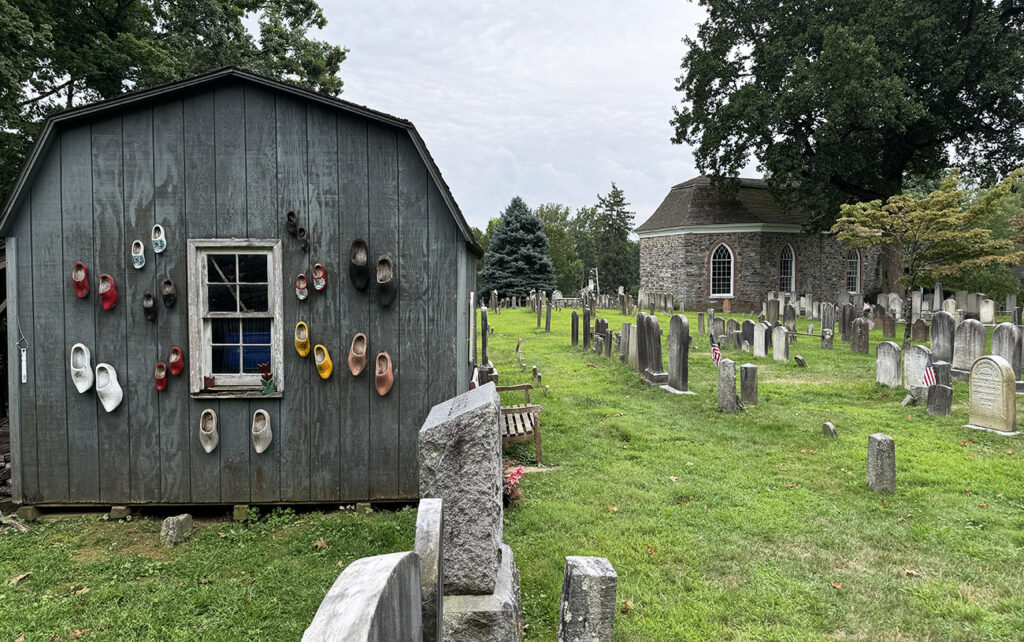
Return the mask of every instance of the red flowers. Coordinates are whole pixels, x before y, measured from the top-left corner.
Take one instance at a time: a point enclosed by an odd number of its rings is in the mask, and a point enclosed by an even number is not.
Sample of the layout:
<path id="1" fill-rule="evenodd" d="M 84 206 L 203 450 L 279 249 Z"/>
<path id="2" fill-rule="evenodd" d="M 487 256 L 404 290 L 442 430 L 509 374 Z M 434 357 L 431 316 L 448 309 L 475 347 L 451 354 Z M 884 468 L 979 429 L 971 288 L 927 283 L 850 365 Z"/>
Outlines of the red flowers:
<path id="1" fill-rule="evenodd" d="M 506 483 L 511 486 L 516 485 L 524 472 L 524 466 L 519 466 L 510 473 L 507 479 Z"/>

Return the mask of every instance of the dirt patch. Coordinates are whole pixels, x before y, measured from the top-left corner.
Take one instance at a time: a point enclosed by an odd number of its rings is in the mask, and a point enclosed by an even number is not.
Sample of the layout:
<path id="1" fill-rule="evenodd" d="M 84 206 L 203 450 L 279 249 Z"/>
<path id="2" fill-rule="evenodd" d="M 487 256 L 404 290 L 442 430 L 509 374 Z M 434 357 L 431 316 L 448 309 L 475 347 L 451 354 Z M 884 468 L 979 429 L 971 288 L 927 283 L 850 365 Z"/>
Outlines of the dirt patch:
<path id="1" fill-rule="evenodd" d="M 74 558 L 77 564 L 87 564 L 97 562 L 103 562 L 109 559 L 109 556 L 106 550 L 96 547 L 83 547 L 76 552 Z"/>
<path id="2" fill-rule="evenodd" d="M 171 549 L 164 547 L 155 541 L 153 542 L 137 542 L 123 549 L 123 552 L 130 555 L 134 555 L 154 560 L 166 560 L 170 559 Z"/>

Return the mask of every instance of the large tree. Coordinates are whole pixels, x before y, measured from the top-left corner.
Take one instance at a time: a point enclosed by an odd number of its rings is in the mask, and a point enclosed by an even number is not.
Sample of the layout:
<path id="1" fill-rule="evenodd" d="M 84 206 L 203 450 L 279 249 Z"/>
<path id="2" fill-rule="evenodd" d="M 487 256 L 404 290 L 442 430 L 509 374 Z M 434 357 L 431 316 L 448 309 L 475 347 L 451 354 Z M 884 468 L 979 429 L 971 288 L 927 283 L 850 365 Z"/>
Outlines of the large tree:
<path id="1" fill-rule="evenodd" d="M 191 76 L 221 66 L 236 65 L 270 76 L 290 80 L 312 89 L 337 96 L 343 86 L 338 71 L 348 50 L 307 36 L 310 30 L 326 27 L 326 20 L 316 0 L 80 0 L 72 3 L 64 0 L 0 0 L 0 201 L 4 196 L 43 117 L 54 111 Z M 259 34 L 251 34 L 245 24 L 255 24 Z"/>
<path id="2" fill-rule="evenodd" d="M 609 293 L 620 285 L 630 291 L 634 288 L 638 266 L 634 269 L 634 253 L 629 236 L 632 231 L 635 213 L 628 209 L 630 205 L 626 200 L 623 191 L 612 181 L 610 192 L 606 196 L 599 195 L 597 208 L 598 218 L 597 242 L 596 246 L 598 274 L 603 293 Z"/>
<path id="3" fill-rule="evenodd" d="M 698 169 L 719 177 L 736 176 L 754 157 L 779 197 L 811 213 L 810 227 L 828 230 L 841 204 L 883 199 L 901 192 L 907 174 L 934 176 L 953 163 L 989 183 L 1020 165 L 1024 156 L 1024 6 L 1023 0 L 782 0 L 699 0 L 709 13 L 694 39 L 688 37 L 677 88 L 683 101 L 676 109 L 674 142 L 692 144 Z"/>
<path id="4" fill-rule="evenodd" d="M 1017 251 L 1012 240 L 997 238 L 984 224 L 999 213 L 1005 199 L 1012 197 L 1014 190 L 1024 184 L 1024 170 L 1016 170 L 994 187 L 980 192 L 964 187 L 958 171 L 951 172 L 934 192 L 918 197 L 908 194 L 900 194 L 883 201 L 879 200 L 842 206 L 841 215 L 832 228 L 839 241 L 852 248 L 884 246 L 895 248 L 903 272 L 897 283 L 905 288 L 930 283 L 933 279 L 948 276 L 958 277 L 971 270 L 991 270 L 1000 266 L 1020 264 L 1024 258 L 1024 252 Z M 904 349 L 910 345 L 910 323 L 905 328 Z"/>
<path id="5" fill-rule="evenodd" d="M 484 266 L 478 277 L 478 290 L 483 301 L 487 292 L 497 290 L 500 297 L 527 297 L 531 289 L 550 293 L 556 287 L 548 240 L 543 231 L 543 224 L 520 197 L 515 196 L 503 214 L 490 239 L 488 250 L 484 258 Z"/>
<path id="6" fill-rule="evenodd" d="M 573 238 L 569 231 L 569 223 L 571 216 L 571 209 L 563 204 L 549 203 L 536 207 L 535 214 L 542 220 L 544 232 L 548 239 L 557 288 L 569 297 L 581 288 L 583 279 L 583 267 Z"/>

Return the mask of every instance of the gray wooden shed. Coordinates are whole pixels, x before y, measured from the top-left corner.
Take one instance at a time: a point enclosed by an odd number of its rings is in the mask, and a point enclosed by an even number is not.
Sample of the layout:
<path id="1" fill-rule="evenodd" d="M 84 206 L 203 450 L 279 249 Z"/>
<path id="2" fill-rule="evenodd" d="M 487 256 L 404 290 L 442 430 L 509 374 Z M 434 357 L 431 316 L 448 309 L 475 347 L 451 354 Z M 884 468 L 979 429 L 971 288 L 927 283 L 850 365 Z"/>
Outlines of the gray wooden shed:
<path id="1" fill-rule="evenodd" d="M 467 389 L 473 358 L 471 299 L 480 247 L 414 126 L 408 121 L 235 68 L 227 68 L 186 80 L 59 113 L 48 119 L 0 214 L 0 234 L 7 239 L 11 441 L 15 501 L 39 505 L 321 502 L 410 499 L 418 496 L 417 431 L 432 405 Z M 239 309 L 251 313 L 238 293 L 250 287 L 272 302 L 260 319 L 213 320 L 214 324 L 242 323 L 239 334 L 211 340 L 239 346 L 195 345 L 212 339 L 189 333 L 190 316 L 215 307 L 213 286 L 187 286 L 226 255 L 247 262 L 250 243 L 267 251 L 263 288 L 244 285 L 242 262 L 226 277 Z M 102 361 L 113 366 L 124 395 L 121 405 L 107 413 L 93 388 L 80 394 L 69 375 L 69 352 L 77 342 L 91 349 L 91 367 Z M 215 369 L 241 368 L 241 380 L 269 353 L 278 392 L 265 395 L 257 386 L 217 387 Z M 335 365 L 332 376 L 321 380 L 312 356 L 301 358 L 292 342 L 296 322 L 307 323 L 312 343 L 325 345 Z M 394 257 L 398 297 L 388 308 L 379 304 L 372 267 L 383 253 Z M 349 247 L 357 237 L 367 240 L 372 282 L 364 292 L 348 279 Z M 157 391 L 153 369 L 177 345 L 185 355 L 186 370 Z M 251 419 L 258 408 L 268 412 L 274 437 L 268 450 L 257 454 L 250 436 Z M 394 388 L 383 397 L 374 390 L 373 359 L 382 350 L 393 358 Z M 358 331 L 368 335 L 367 370 L 355 377 L 346 368 L 350 342 Z M 199 444 L 199 421 L 205 408 L 217 412 L 220 444 L 209 454 Z M 102 273 L 112 276 L 120 299 L 112 310 L 102 308 L 96 280 Z M 88 267 L 91 293 L 77 297 L 70 277 L 76 260 Z M 284 228 L 289 210 L 310 233 L 307 251 Z M 316 262 L 327 267 L 327 289 L 314 292 L 311 271 Z M 154 224 L 163 225 L 168 246 L 158 254 L 149 241 Z M 159 295 L 166 278 L 176 285 L 178 302 L 167 308 Z M 220 243 L 201 264 L 189 265 L 189 250 Z M 141 299 L 146 291 L 156 295 L 156 320 L 146 320 Z M 293 287 L 299 272 L 309 279 L 308 299 L 300 302 Z M 146 265 L 133 268 L 131 245 L 143 241 Z M 213 386 L 196 385 L 196 376 L 215 375 Z"/>

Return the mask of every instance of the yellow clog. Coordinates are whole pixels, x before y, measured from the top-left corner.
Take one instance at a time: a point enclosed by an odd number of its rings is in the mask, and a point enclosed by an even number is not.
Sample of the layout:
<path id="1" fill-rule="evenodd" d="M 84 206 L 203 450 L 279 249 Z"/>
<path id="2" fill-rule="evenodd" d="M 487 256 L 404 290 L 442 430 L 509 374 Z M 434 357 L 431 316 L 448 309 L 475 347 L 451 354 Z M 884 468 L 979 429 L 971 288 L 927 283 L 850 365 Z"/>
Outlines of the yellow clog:
<path id="1" fill-rule="evenodd" d="M 306 323 L 300 321 L 295 325 L 294 342 L 295 348 L 300 357 L 306 357 L 310 352 L 309 332 Z"/>
<path id="2" fill-rule="evenodd" d="M 325 380 L 331 376 L 333 369 L 333 363 L 327 350 L 324 346 L 317 344 L 314 349 L 314 356 L 316 364 L 316 367 L 320 377 Z"/>

